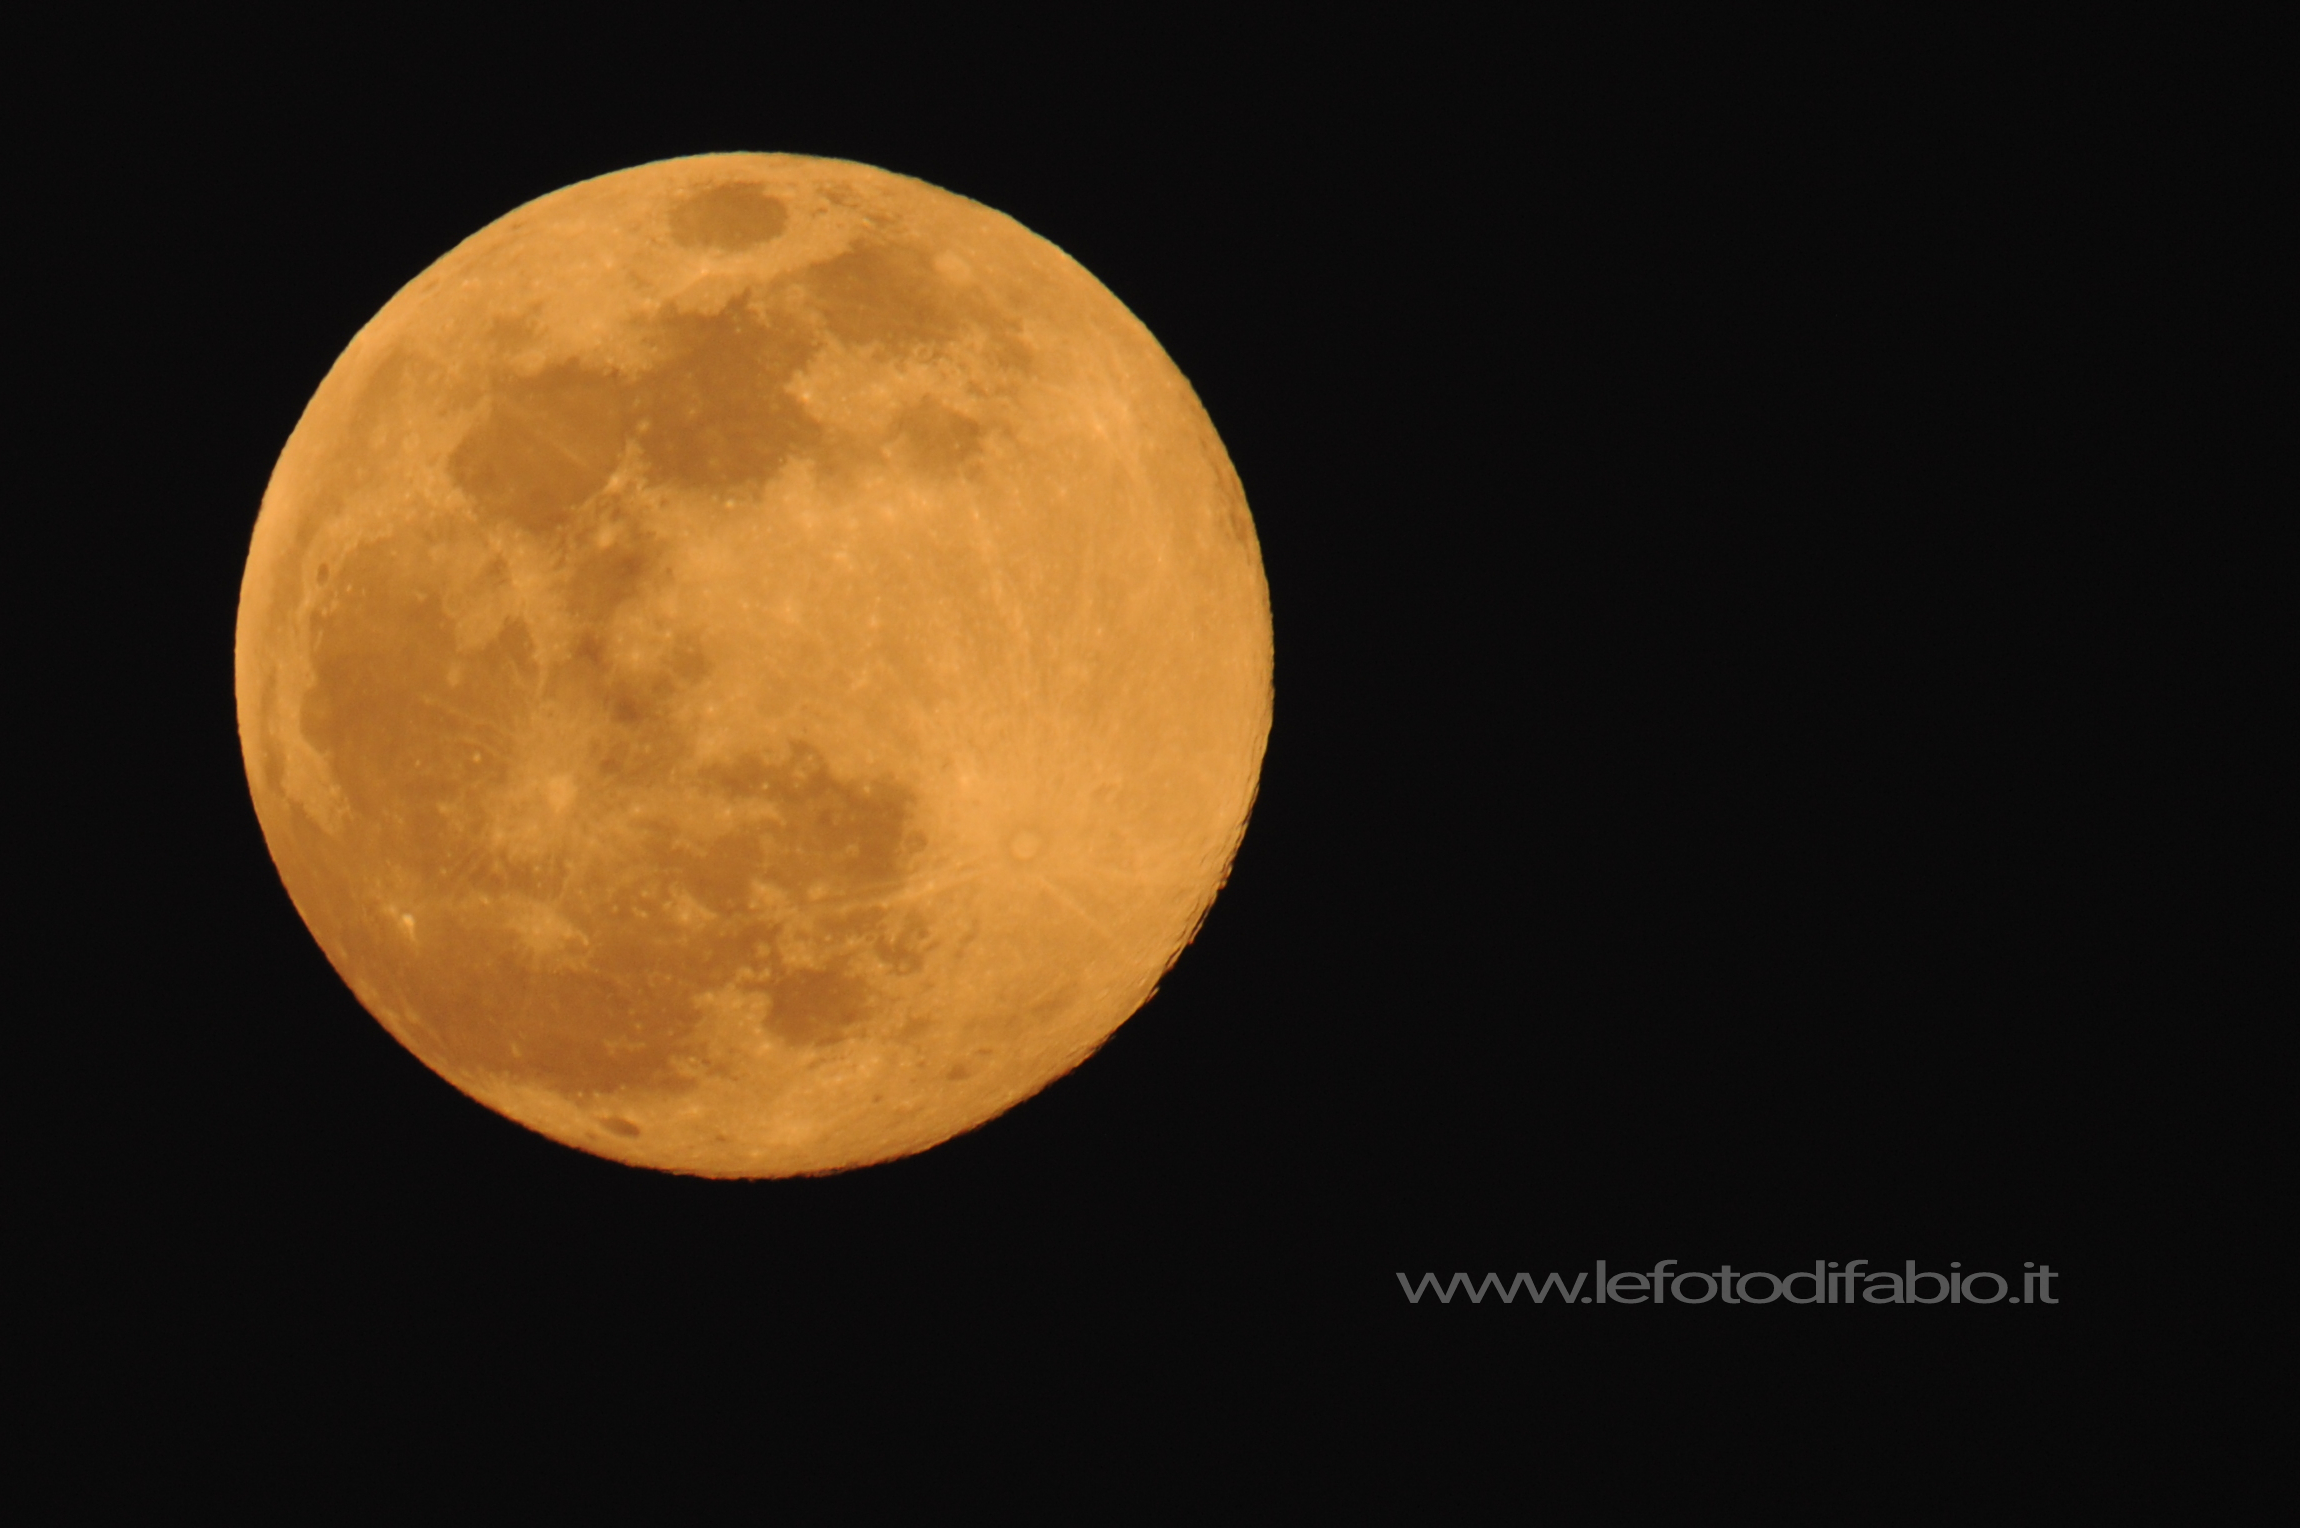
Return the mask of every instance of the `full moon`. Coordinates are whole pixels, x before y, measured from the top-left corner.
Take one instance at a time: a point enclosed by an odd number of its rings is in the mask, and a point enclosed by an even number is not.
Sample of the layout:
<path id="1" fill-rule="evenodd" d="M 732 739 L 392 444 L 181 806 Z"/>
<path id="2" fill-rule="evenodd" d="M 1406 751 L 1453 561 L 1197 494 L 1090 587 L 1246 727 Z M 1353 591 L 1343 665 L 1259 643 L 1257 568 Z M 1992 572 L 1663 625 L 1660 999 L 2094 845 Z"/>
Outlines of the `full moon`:
<path id="1" fill-rule="evenodd" d="M 308 403 L 267 484 L 242 582 L 234 660 L 239 731 L 254 805 L 280 877 L 313 936 L 361 1003 L 421 1061 L 476 1101 L 561 1143 L 640 1166 L 723 1178 L 832 1172 L 919 1151 L 985 1122 L 1076 1066 L 1143 1004 L 1194 934 L 1228 873 L 1254 799 L 1272 712 L 1268 586 L 1240 482 L 1198 398 L 1146 328 L 1076 261 L 1003 214 L 915 180 L 841 160 L 721 154 L 644 165 L 547 194 L 472 235 L 403 289 L 356 335 Z"/>

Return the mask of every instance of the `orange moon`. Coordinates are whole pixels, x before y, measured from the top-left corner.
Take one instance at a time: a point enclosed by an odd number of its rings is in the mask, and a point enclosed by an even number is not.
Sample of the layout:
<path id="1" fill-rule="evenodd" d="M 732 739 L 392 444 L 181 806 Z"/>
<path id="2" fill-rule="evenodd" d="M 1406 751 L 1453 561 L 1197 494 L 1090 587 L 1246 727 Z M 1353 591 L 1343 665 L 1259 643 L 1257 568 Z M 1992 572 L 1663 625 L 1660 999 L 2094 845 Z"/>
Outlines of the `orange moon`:
<path id="1" fill-rule="evenodd" d="M 1008 217 L 918 181 L 841 160 L 718 154 L 644 165 L 545 195 L 474 234 L 403 289 L 354 338 L 306 407 L 268 482 L 243 579 L 235 649 L 239 729 L 253 802 L 282 880 L 314 937 L 362 1004 L 422 1062 L 481 1104 L 560 1142 L 635 1165 L 725 1178 L 825 1173 L 914 1153 L 988 1120 L 1079 1064 L 1153 993 L 1225 881 L 1255 794 L 1272 712 L 1269 598 L 1252 520 L 1225 449 L 1190 386 L 1141 323 L 1079 264 Z"/>

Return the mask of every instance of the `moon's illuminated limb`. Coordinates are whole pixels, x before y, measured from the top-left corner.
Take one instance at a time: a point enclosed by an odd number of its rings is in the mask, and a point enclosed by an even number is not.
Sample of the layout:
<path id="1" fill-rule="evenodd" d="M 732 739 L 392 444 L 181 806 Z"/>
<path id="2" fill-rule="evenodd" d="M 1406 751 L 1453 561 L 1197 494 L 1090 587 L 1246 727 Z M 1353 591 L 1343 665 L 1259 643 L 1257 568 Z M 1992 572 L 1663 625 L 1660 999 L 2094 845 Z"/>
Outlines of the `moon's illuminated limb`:
<path id="1" fill-rule="evenodd" d="M 1081 1060 L 1145 999 L 1219 889 L 1251 804 L 1271 712 L 1269 607 L 1252 525 L 1226 453 L 1188 386 L 1142 326 L 1077 264 L 1006 217 L 920 183 L 845 162 L 734 154 L 666 162 L 587 181 L 512 212 L 417 277 L 354 340 L 309 404 L 266 491 L 243 584 L 237 643 L 238 709 L 253 798 L 283 880 L 323 948 L 363 1002 L 423 1060 L 478 1100 L 560 1140 L 644 1166 L 744 1177 L 833 1170 L 919 1150 L 998 1113 Z"/>

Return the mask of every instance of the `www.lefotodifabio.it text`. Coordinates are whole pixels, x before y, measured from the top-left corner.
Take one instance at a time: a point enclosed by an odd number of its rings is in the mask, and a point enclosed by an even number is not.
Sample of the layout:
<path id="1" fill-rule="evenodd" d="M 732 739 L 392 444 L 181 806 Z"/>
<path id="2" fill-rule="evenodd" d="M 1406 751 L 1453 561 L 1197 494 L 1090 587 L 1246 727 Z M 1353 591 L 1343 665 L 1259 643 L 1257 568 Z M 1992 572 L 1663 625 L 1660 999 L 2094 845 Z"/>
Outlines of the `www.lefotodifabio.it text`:
<path id="1" fill-rule="evenodd" d="M 1780 1276 L 1766 1271 L 1738 1271 L 1728 1264 L 1714 1271 L 1676 1271 L 1676 1259 L 1665 1259 L 1648 1271 L 1608 1272 L 1605 1260 L 1597 1261 L 1594 1273 L 1578 1272 L 1569 1283 L 1554 1271 L 1539 1282 L 1522 1270 L 1506 1281 L 1490 1271 L 1480 1281 L 1461 1271 L 1448 1278 L 1426 1271 L 1417 1282 L 1402 1271 L 1396 1277 L 1410 1302 L 1417 1304 L 1428 1294 L 1449 1305 L 1456 1294 L 1466 1294 L 1473 1304 L 1494 1293 L 1507 1305 L 1522 1291 L 1539 1305 L 1554 1295 L 1563 1304 L 1772 1304 L 2031 1304 L 2058 1305 L 2050 1285 L 2060 1274 L 2048 1264 L 2024 1263 L 2017 1295 L 2011 1279 L 1991 1271 L 1963 1272 L 1961 1262 L 1950 1262 L 1947 1272 L 1920 1271 L 1911 1259 L 1900 1272 L 1871 1271 L 1868 1259 L 1816 1261 L 1812 1269 Z"/>

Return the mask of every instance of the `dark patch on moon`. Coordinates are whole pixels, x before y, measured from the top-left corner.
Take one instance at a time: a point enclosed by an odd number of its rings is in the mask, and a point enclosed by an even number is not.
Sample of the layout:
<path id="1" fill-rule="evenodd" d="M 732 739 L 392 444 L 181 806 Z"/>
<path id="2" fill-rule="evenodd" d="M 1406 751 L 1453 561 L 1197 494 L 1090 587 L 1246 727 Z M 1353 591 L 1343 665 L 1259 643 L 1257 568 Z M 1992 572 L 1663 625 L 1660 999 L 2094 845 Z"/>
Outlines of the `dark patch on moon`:
<path id="1" fill-rule="evenodd" d="M 779 889 L 787 909 L 766 960 L 748 984 L 768 999 L 767 1031 L 791 1043 L 818 1045 L 836 1040 L 865 1022 L 873 1009 L 873 975 L 909 975 L 922 965 L 927 929 L 915 912 L 887 907 L 886 898 L 905 884 L 925 844 L 915 830 L 916 794 L 899 782 L 885 779 L 843 780 L 831 772 L 819 751 L 798 740 L 778 759 L 753 755 L 714 770 L 711 783 L 731 797 L 764 806 L 764 832 L 728 842 L 738 861 L 689 871 L 717 882 L 711 889 L 722 897 L 753 896 L 756 882 Z"/>
<path id="2" fill-rule="evenodd" d="M 882 346 L 893 351 L 926 352 L 964 333 L 970 317 L 952 285 L 939 276 L 925 252 L 903 244 L 869 240 L 810 268 L 797 279 L 833 336 L 849 344 Z"/>
<path id="3" fill-rule="evenodd" d="M 685 198 L 672 208 L 668 218 L 672 239 L 681 246 L 731 252 L 752 248 L 780 236 L 787 223 L 786 207 L 755 184 L 731 183 L 711 187 Z"/>
<path id="4" fill-rule="evenodd" d="M 814 351 L 815 341 L 792 324 L 763 322 L 741 299 L 712 314 L 664 314 L 653 325 L 666 353 L 662 361 L 637 380 L 629 402 L 651 477 L 677 486 L 721 489 L 757 483 L 771 477 L 789 461 L 818 447 L 824 428 L 789 391 L 789 384 Z"/>
<path id="5" fill-rule="evenodd" d="M 368 544 L 346 558 L 314 623 L 314 683 L 301 705 L 300 728 L 314 749 L 326 757 L 353 816 L 393 859 L 419 862 L 439 852 L 453 812 L 502 776 L 506 763 L 497 719 L 520 708 L 534 684 L 537 663 L 526 626 L 514 620 L 476 651 L 462 651 L 457 644 L 447 550 L 409 532 Z"/>
<path id="6" fill-rule="evenodd" d="M 603 488 L 622 455 L 628 424 L 630 391 L 619 378 L 563 363 L 531 377 L 505 377 L 491 386 L 482 419 L 461 440 L 448 458 L 449 473 L 483 510 L 509 519 L 539 534 L 555 529 L 570 511 Z"/>
<path id="7" fill-rule="evenodd" d="M 776 829 L 767 878 L 799 897 L 873 887 L 888 889 L 902 877 L 907 857 L 919 847 L 909 836 L 914 800 L 911 791 L 892 781 L 845 782 L 831 773 L 819 749 L 797 740 L 778 761 L 755 757 L 716 770 L 715 782 L 730 792 L 767 801 Z"/>
<path id="8" fill-rule="evenodd" d="M 763 1024 L 771 1034 L 794 1044 L 820 1045 L 834 1041 L 853 1027 L 871 999 L 869 988 L 849 971 L 798 968 L 783 970 L 768 990 L 769 1009 Z"/>
<path id="9" fill-rule="evenodd" d="M 564 581 L 561 593 L 570 615 L 586 630 L 599 631 L 621 606 L 639 597 L 662 572 L 663 550 L 660 537 L 640 510 L 614 493 L 586 506 L 586 512 L 569 525 L 559 562 Z"/>
<path id="10" fill-rule="evenodd" d="M 930 398 L 920 400 L 903 410 L 898 420 L 897 437 L 899 452 L 913 469 L 936 476 L 952 474 L 980 455 L 984 430 L 979 421 Z"/>

